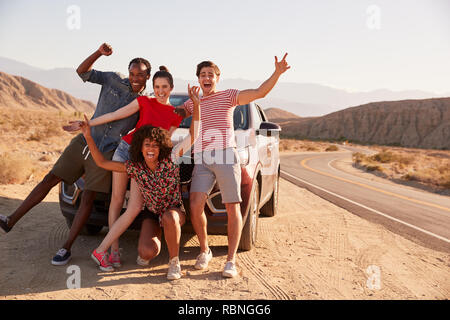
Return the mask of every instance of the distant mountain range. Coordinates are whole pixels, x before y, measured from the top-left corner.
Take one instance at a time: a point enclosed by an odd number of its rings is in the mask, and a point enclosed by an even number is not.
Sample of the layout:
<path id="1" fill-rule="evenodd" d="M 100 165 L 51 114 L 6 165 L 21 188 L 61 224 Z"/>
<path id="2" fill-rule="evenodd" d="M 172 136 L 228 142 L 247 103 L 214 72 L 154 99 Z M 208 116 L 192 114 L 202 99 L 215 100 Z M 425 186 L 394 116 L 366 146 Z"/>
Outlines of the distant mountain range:
<path id="1" fill-rule="evenodd" d="M 0 72 L 0 107 L 34 109 L 64 111 L 70 111 L 91 112 L 95 109 L 95 105 L 89 101 L 78 99 L 60 90 L 54 89 L 49 89 L 25 78 L 17 76 L 13 76 L 3 72 Z"/>
<path id="2" fill-rule="evenodd" d="M 412 99 L 423 99 L 443 97 L 435 93 L 417 90 L 403 91 L 394 91 L 383 89 L 365 92 L 350 92 L 317 84 L 305 83 L 292 83 L 280 81 L 266 98 L 256 101 L 264 109 L 276 107 L 303 117 L 320 116 L 350 107 L 372 102 Z M 75 63 L 74 68 L 59 68 L 47 70 L 41 69 L 10 59 L 0 57 L 0 71 L 15 75 L 21 76 L 47 87 L 62 90 L 78 98 L 96 103 L 100 89 L 98 85 L 87 83 L 83 83 L 74 70 L 81 61 Z M 219 89 L 233 88 L 240 89 L 257 88 L 263 81 L 252 81 L 241 79 L 222 79 L 219 83 Z M 182 92 L 186 91 L 188 80 L 174 78 L 175 91 Z"/>
<path id="3" fill-rule="evenodd" d="M 280 124 L 282 128 L 282 137 L 287 137 L 305 139 L 348 140 L 366 143 L 440 149 L 450 149 L 450 98 L 436 98 L 429 99 L 374 102 L 338 111 L 319 117 L 300 117 L 295 114 L 279 108 L 265 108 L 265 113 L 269 120 Z M 47 88 L 37 83 L 20 76 L 13 76 L 0 71 L 0 107 L 6 107 L 11 108 L 20 107 L 29 109 L 34 108 L 52 110 L 57 110 L 91 112 L 95 107 L 93 102 L 76 98 L 61 90 Z"/>
<path id="4" fill-rule="evenodd" d="M 301 139 L 348 140 L 356 142 L 384 145 L 394 145 L 398 146 L 434 149 L 450 149 L 450 98 L 436 98 L 434 99 L 412 100 L 377 102 L 349 108 L 320 117 L 281 119 L 274 119 L 282 128 L 281 136 Z"/>

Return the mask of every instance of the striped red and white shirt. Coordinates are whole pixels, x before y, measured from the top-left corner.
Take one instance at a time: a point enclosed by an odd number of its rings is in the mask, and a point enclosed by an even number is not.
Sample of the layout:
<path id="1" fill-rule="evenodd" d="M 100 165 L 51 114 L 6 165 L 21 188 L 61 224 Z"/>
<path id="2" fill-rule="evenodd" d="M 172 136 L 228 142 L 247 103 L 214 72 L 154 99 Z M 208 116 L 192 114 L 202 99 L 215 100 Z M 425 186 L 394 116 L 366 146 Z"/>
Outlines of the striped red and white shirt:
<path id="1" fill-rule="evenodd" d="M 198 138 L 194 145 L 194 153 L 213 150 L 216 149 L 225 149 L 231 147 L 236 147 L 236 144 L 234 132 L 234 123 L 233 118 L 234 110 L 238 103 L 239 90 L 233 89 L 229 89 L 224 91 L 220 91 L 208 96 L 204 96 L 200 98 L 200 133 Z M 184 106 L 192 114 L 193 112 L 193 101 L 190 99 L 185 102 Z"/>

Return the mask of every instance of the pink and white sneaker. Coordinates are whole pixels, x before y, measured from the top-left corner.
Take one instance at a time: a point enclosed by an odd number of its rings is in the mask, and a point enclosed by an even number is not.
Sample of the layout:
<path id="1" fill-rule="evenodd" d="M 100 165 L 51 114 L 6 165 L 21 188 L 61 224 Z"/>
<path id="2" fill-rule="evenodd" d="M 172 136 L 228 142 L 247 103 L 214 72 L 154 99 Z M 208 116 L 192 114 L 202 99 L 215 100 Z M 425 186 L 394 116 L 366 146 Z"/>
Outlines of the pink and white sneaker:
<path id="1" fill-rule="evenodd" d="M 91 254 L 91 258 L 96 262 L 100 269 L 101 270 L 107 272 L 114 271 L 114 270 L 113 266 L 109 263 L 108 259 L 108 255 L 106 251 L 98 253 L 95 249 Z"/>
<path id="2" fill-rule="evenodd" d="M 114 250 L 113 252 L 112 250 L 108 260 L 111 265 L 115 268 L 120 268 L 122 266 L 121 263 L 120 258 L 120 254 L 118 250 Z"/>

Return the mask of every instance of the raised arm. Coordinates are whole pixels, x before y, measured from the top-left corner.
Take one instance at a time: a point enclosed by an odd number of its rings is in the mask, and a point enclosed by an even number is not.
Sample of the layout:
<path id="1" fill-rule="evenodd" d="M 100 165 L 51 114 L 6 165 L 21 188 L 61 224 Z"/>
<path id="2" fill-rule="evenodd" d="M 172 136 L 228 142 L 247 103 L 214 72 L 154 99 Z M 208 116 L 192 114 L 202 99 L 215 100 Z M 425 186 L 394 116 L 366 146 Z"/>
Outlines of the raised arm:
<path id="1" fill-rule="evenodd" d="M 108 56 L 112 54 L 112 47 L 106 43 L 103 43 L 99 48 L 98 50 L 97 50 L 82 62 L 79 66 L 76 71 L 80 75 L 89 71 L 93 68 L 92 67 L 96 60 L 103 55 Z"/>
<path id="2" fill-rule="evenodd" d="M 88 121 L 89 126 L 96 126 L 114 121 L 128 117 L 140 110 L 139 109 L 139 104 L 137 98 L 127 105 L 113 112 L 107 113 L 94 119 Z M 70 121 L 68 126 L 63 126 L 64 131 L 72 132 L 80 130 L 82 125 L 85 122 L 77 120 L 78 121 Z"/>
<path id="3" fill-rule="evenodd" d="M 275 70 L 271 77 L 261 84 L 259 88 L 255 89 L 249 89 L 240 91 L 238 98 L 238 104 L 243 105 L 247 104 L 257 99 L 263 98 L 270 92 L 277 82 L 280 76 L 291 67 L 287 63 L 286 58 L 287 52 L 279 63 L 277 56 L 275 56 Z"/>
<path id="4" fill-rule="evenodd" d="M 89 148 L 89 150 L 97 166 L 110 171 L 122 172 L 126 172 L 126 168 L 124 163 L 115 161 L 106 160 L 103 155 L 99 150 L 94 141 L 90 133 L 90 127 L 88 123 L 89 122 L 85 114 L 85 120 L 81 126 L 81 130 L 85 138 Z"/>
<path id="5" fill-rule="evenodd" d="M 194 107 L 193 108 L 193 112 L 191 124 L 189 129 L 189 133 L 191 137 L 190 144 L 189 149 L 198 137 L 200 129 L 200 99 L 199 97 L 200 87 L 195 86 L 191 88 L 190 88 L 189 84 L 188 87 L 189 95 L 193 103 Z"/>
<path id="6" fill-rule="evenodd" d="M 195 86 L 191 88 L 188 84 L 188 89 L 189 95 L 194 105 L 192 119 L 191 124 L 189 130 L 189 134 L 179 143 L 173 148 L 172 155 L 172 161 L 174 162 L 189 150 L 199 135 L 200 129 L 200 99 L 199 97 L 200 87 Z"/>

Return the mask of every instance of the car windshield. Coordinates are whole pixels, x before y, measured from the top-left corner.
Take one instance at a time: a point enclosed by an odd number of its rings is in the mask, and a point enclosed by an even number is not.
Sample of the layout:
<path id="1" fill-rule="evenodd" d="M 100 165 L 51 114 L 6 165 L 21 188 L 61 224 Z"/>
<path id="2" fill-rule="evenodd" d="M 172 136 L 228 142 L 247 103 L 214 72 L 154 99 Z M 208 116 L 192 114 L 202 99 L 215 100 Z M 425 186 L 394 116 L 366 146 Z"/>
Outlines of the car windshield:
<path id="1" fill-rule="evenodd" d="M 234 130 L 240 129 L 244 130 L 248 129 L 249 120 L 248 117 L 248 105 L 240 105 L 235 108 L 234 113 Z M 190 98 L 188 96 L 180 95 L 172 95 L 170 98 L 170 103 L 174 106 L 178 106 L 182 104 Z M 190 126 L 192 117 L 188 117 L 182 121 L 179 127 L 182 128 L 189 128 Z"/>

